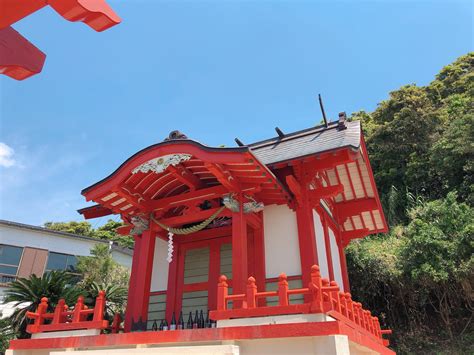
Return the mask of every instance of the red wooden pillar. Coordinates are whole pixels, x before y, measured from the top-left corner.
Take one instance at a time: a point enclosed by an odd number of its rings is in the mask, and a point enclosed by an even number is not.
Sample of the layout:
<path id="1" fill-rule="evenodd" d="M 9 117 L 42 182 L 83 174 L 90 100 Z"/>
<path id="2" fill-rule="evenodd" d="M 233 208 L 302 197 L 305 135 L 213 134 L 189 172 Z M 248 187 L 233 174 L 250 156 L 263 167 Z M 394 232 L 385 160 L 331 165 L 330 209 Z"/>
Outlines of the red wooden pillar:
<path id="1" fill-rule="evenodd" d="M 147 321 L 149 300 L 150 294 L 150 288 L 153 264 L 153 260 L 155 247 L 155 233 L 150 230 L 145 230 L 142 235 L 135 238 L 138 243 L 138 251 L 136 243 L 133 257 L 127 306 L 125 318 L 125 331 L 129 332 L 131 328 L 132 322 L 136 322 L 140 320 Z"/>
<path id="2" fill-rule="evenodd" d="M 177 317 L 181 309 L 181 307 L 177 305 L 177 295 L 178 269 L 181 252 L 181 243 L 178 243 L 175 238 L 173 241 L 173 257 L 171 263 L 169 264 L 168 279 L 166 297 L 166 306 L 165 317 L 169 323 L 171 321 L 172 315 L 174 312 Z"/>
<path id="3" fill-rule="evenodd" d="M 264 234 L 263 217 L 263 211 L 258 214 L 261 218 L 262 223 L 260 228 L 254 229 L 253 233 L 254 237 L 253 253 L 254 255 L 254 269 L 255 275 L 251 275 L 255 277 L 257 286 L 259 291 L 264 291 L 266 288 L 266 282 L 265 259 Z M 266 299 L 261 297 L 258 301 L 258 306 L 266 306 Z"/>
<path id="4" fill-rule="evenodd" d="M 321 214 L 323 225 L 324 239 L 326 254 L 328 269 L 330 282 L 334 280 L 334 272 L 332 254 L 331 245 L 330 241 L 329 234 L 326 211 L 321 210 Z"/>
<path id="5" fill-rule="evenodd" d="M 337 234 L 337 236 L 339 255 L 341 270 L 342 277 L 343 283 L 343 287 L 345 292 L 350 292 L 350 287 L 348 274 L 346 258 L 345 254 L 344 249 L 340 235 L 340 231 L 338 229 Z"/>
<path id="6" fill-rule="evenodd" d="M 301 185 L 301 194 L 296 211 L 299 245 L 303 287 L 307 286 L 311 279 L 311 268 L 313 264 L 318 264 L 318 260 L 315 237 L 315 230 L 314 225 L 313 210 L 308 197 L 309 184 L 310 178 L 302 166 L 303 173 L 300 181 Z M 305 296 L 305 300 L 309 300 L 310 296 Z"/>
<path id="7" fill-rule="evenodd" d="M 232 212 L 232 282 L 233 294 L 245 293 L 246 287 L 246 283 L 248 276 L 247 238 L 247 228 L 246 217 L 243 212 L 243 208 L 241 205 L 240 212 Z M 235 302 L 235 306 L 238 307 L 242 305 Z"/>

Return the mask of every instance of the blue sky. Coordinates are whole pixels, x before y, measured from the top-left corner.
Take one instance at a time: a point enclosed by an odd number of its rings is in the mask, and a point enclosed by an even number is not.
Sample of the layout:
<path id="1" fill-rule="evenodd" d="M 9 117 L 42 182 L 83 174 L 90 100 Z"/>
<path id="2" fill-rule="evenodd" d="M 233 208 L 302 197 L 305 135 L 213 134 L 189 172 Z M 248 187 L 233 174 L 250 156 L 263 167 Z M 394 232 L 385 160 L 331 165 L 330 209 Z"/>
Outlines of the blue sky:
<path id="1" fill-rule="evenodd" d="M 122 19 L 123 23 L 99 34 L 83 24 L 67 22 L 49 8 L 45 8 L 15 24 L 15 28 L 48 55 L 42 74 L 21 82 L 0 75 L 0 218 L 37 225 L 50 221 L 82 220 L 75 210 L 87 205 L 80 193 L 81 189 L 104 177 L 135 152 L 166 137 L 171 130 L 179 129 L 189 137 L 210 145 L 234 146 L 234 137 L 250 142 L 275 136 L 274 127 L 278 126 L 288 132 L 312 126 L 321 120 L 316 95 L 322 93 L 328 115 L 334 119 L 339 111 L 373 110 L 380 101 L 387 98 L 389 92 L 409 83 L 424 85 L 431 81 L 440 68 L 473 49 L 473 6 L 471 1 L 369 1 L 365 2 L 275 1 L 108 1 Z M 95 226 L 102 221 L 92 221 Z"/>

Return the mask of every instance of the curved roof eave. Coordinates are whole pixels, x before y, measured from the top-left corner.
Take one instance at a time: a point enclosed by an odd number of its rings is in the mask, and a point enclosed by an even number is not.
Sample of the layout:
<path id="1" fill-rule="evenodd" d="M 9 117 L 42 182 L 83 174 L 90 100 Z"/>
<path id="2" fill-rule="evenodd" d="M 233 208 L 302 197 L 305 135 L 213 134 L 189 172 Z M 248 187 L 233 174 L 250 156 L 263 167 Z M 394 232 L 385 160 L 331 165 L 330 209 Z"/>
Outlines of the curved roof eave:
<path id="1" fill-rule="evenodd" d="M 237 147 L 210 147 L 193 140 L 187 139 L 175 139 L 161 142 L 147 147 L 134 154 L 126 160 L 114 171 L 106 177 L 82 190 L 80 194 L 85 195 L 93 189 L 114 178 L 120 174 L 127 167 L 133 163 L 135 167 L 149 160 L 158 157 L 156 156 L 152 157 L 148 156 L 150 152 L 158 150 L 163 150 L 163 155 L 172 154 L 188 153 L 194 155 L 198 158 L 211 154 L 217 156 L 227 153 L 233 154 L 238 153 L 248 153 L 257 161 L 263 165 L 247 146 Z M 175 147 L 175 150 L 171 150 L 170 147 Z"/>

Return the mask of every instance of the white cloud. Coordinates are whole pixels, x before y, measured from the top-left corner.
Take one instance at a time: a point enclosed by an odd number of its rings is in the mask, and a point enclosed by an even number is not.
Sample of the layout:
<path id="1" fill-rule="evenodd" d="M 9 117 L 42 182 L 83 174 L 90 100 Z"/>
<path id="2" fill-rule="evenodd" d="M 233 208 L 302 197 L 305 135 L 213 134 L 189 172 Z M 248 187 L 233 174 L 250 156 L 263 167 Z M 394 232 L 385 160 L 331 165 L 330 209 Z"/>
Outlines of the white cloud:
<path id="1" fill-rule="evenodd" d="M 12 166 L 16 163 L 14 158 L 13 157 L 14 153 L 14 149 L 2 142 L 0 142 L 0 166 L 4 167 L 8 167 L 7 168 Z"/>

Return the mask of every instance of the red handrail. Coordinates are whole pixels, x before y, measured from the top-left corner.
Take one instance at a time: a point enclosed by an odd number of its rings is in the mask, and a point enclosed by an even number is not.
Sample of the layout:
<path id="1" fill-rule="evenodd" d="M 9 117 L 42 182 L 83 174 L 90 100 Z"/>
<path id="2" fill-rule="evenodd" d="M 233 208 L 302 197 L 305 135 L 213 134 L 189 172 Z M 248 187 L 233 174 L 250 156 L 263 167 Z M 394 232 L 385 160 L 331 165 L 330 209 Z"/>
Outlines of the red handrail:
<path id="1" fill-rule="evenodd" d="M 60 299 L 57 304 L 53 313 L 47 313 L 48 305 L 48 299 L 43 297 L 35 312 L 27 312 L 26 317 L 35 321 L 27 326 L 27 332 L 31 334 L 43 332 L 54 331 L 89 329 L 104 329 L 108 328 L 108 321 L 104 319 L 104 314 L 106 302 L 105 291 L 100 291 L 95 304 L 95 308 L 89 309 L 84 303 L 84 296 L 79 296 L 75 305 L 71 311 L 67 305 L 64 299 Z M 51 323 L 45 323 L 46 319 L 51 319 Z M 93 315 L 91 320 L 87 320 L 89 315 Z"/>
<path id="2" fill-rule="evenodd" d="M 311 267 L 311 279 L 307 288 L 289 289 L 286 273 L 279 274 L 278 291 L 270 291 L 258 292 L 255 277 L 249 277 L 247 282 L 246 293 L 229 295 L 228 291 L 227 276 L 221 275 L 219 279 L 217 297 L 217 310 L 210 312 L 210 317 L 215 320 L 284 314 L 311 313 L 324 313 L 345 322 L 350 322 L 353 326 L 357 326 L 372 337 L 379 343 L 388 346 L 388 341 L 381 336 L 385 334 L 391 334 L 391 330 L 381 330 L 378 318 L 373 316 L 369 310 L 364 309 L 361 303 L 353 301 L 350 293 L 341 292 L 338 284 L 334 281 L 330 281 L 321 277 L 320 270 L 316 264 Z M 289 295 L 311 295 L 311 302 L 304 304 L 290 304 Z M 258 300 L 266 297 L 278 297 L 278 305 L 258 307 Z M 228 302 L 243 301 L 239 309 L 235 307 L 228 309 Z"/>

